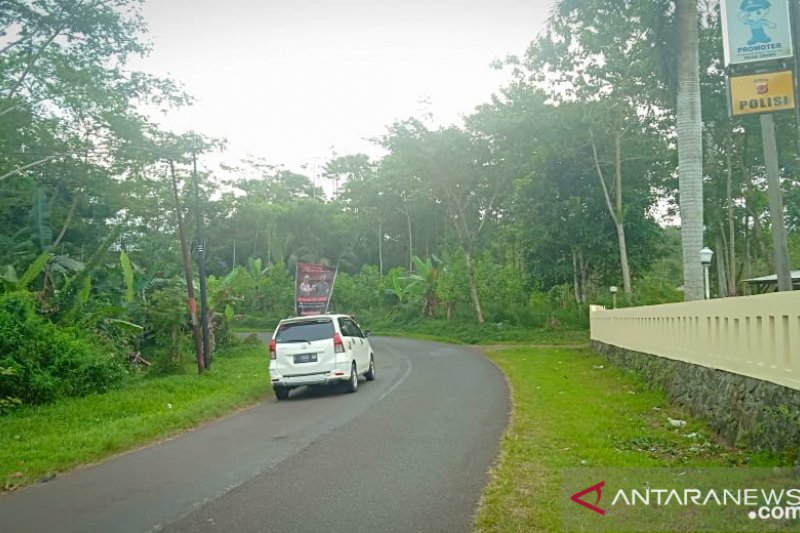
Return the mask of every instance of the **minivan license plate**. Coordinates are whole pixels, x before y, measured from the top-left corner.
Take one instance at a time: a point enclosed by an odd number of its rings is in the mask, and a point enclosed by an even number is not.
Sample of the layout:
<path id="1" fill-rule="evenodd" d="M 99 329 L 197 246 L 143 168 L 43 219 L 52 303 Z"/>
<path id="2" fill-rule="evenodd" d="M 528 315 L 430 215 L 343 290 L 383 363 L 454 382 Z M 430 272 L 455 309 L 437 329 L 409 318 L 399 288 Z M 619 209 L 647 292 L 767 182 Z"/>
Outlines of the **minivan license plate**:
<path id="1" fill-rule="evenodd" d="M 294 356 L 294 360 L 295 364 L 301 363 L 316 362 L 317 360 L 317 353 L 308 353 L 306 354 L 298 354 Z"/>

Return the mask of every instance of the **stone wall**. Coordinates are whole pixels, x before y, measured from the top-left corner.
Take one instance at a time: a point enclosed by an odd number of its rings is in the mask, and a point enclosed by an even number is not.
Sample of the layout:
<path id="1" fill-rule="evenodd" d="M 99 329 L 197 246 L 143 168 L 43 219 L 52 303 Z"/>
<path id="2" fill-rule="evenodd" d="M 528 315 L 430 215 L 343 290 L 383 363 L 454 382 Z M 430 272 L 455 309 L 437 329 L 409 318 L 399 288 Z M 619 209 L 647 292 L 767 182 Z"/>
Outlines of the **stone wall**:
<path id="1" fill-rule="evenodd" d="M 610 345 L 710 368 L 718 369 L 800 390 L 800 290 L 750 296 L 734 297 L 608 310 L 598 306 L 590 306 L 591 339 Z"/>
<path id="2" fill-rule="evenodd" d="M 693 415 L 705 419 L 716 432 L 730 442 L 742 445 L 751 449 L 793 454 L 796 458 L 800 452 L 800 391 L 770 382 L 690 363 L 628 350 L 593 340 L 591 344 L 593 350 L 605 356 L 611 364 L 637 372 L 648 385 L 664 390 L 672 402 L 686 407 Z"/>

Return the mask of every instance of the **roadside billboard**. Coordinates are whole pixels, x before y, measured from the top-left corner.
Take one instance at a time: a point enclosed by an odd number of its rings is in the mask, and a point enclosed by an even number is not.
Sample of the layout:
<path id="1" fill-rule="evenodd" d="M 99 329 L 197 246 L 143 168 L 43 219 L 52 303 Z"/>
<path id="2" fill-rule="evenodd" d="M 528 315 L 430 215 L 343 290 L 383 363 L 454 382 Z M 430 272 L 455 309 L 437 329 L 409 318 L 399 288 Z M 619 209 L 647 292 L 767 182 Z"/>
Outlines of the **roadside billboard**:
<path id="1" fill-rule="evenodd" d="M 789 0 L 720 0 L 725 64 L 726 66 L 731 65 L 793 57 L 789 8 Z"/>
<path id="2" fill-rule="evenodd" d="M 322 265 L 306 263 L 297 263 L 295 289 L 296 314 L 302 316 L 326 313 L 328 308 L 336 276 L 336 269 Z"/>
<path id="3" fill-rule="evenodd" d="M 731 112 L 732 116 L 759 113 L 770 113 L 778 111 L 794 109 L 795 105 L 794 84 L 792 70 L 744 76 L 730 77 L 730 94 Z"/>

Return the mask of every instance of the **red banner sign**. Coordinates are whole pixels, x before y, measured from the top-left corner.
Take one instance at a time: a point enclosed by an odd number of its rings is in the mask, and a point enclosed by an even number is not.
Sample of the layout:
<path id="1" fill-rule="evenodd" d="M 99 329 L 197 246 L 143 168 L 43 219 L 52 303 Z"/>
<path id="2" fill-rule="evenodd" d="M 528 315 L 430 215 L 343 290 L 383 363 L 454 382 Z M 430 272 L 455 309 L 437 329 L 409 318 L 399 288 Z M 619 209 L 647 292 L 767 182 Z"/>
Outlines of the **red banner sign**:
<path id="1" fill-rule="evenodd" d="M 336 276 L 336 269 L 322 265 L 305 263 L 297 263 L 295 300 L 296 304 L 296 314 L 300 316 L 320 314 L 327 312 Z"/>

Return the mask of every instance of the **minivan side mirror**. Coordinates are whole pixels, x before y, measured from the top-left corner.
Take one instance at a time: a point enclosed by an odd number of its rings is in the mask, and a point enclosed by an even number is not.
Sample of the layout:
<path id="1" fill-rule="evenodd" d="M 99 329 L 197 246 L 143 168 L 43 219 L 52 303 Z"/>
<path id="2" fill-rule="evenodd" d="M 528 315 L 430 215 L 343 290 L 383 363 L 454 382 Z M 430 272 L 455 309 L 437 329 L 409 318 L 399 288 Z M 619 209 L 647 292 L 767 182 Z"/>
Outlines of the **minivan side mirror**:
<path id="1" fill-rule="evenodd" d="M 369 337 L 371 334 L 372 333 L 371 330 L 364 330 L 363 332 L 365 337 Z"/>

